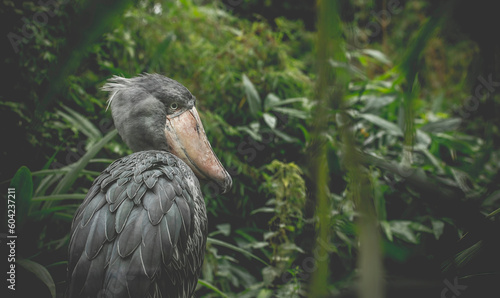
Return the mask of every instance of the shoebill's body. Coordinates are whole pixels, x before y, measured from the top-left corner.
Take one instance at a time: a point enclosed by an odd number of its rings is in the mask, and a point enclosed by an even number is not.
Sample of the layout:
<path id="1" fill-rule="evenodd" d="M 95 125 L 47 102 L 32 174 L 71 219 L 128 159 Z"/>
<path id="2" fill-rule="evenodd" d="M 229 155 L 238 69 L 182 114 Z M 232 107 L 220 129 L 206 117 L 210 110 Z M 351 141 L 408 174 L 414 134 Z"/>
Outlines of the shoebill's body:
<path id="1" fill-rule="evenodd" d="M 222 193 L 231 187 L 231 178 L 212 151 L 195 107 L 195 98 L 184 86 L 166 77 L 149 74 L 130 79 L 114 77 L 103 89 L 111 92 L 110 104 L 115 124 L 122 138 L 135 153 L 115 161 L 95 180 L 86 198 L 77 211 L 73 220 L 69 252 L 67 297 L 191 297 L 195 289 L 204 257 L 207 229 L 207 219 L 204 201 L 197 177 L 216 182 Z"/>

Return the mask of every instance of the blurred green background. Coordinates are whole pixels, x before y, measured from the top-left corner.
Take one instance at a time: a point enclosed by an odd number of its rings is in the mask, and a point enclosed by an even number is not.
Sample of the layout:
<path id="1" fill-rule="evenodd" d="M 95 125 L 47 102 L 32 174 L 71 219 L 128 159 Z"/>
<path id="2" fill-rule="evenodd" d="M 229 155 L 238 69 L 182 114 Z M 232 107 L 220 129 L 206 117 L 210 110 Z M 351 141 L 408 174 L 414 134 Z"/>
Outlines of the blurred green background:
<path id="1" fill-rule="evenodd" d="M 492 1 L 409 1 L 387 0 L 297 1 L 240 0 L 118 1 L 1 1 L 2 79 L 0 114 L 2 144 L 0 178 L 5 199 L 8 187 L 16 187 L 17 278 L 18 294 L 36 289 L 42 297 L 62 297 L 65 287 L 67 252 L 71 219 L 94 179 L 114 160 L 131 153 L 114 129 L 102 85 L 113 75 L 131 77 L 143 73 L 159 73 L 181 82 L 198 98 L 198 109 L 214 151 L 233 175 L 233 189 L 221 196 L 204 187 L 209 221 L 209 240 L 196 297 L 452 297 L 452 285 L 461 285 L 459 297 L 499 297 L 494 285 L 500 281 L 499 172 L 500 36 L 495 32 L 500 26 Z M 7 212 L 2 211 L 2 222 L 7 222 Z"/>

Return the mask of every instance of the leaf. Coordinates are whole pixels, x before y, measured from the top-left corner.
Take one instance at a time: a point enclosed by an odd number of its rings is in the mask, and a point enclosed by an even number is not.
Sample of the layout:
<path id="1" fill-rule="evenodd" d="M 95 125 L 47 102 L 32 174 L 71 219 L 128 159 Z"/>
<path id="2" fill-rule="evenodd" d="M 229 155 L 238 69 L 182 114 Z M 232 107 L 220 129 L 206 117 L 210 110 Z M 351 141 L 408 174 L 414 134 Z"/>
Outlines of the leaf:
<path id="1" fill-rule="evenodd" d="M 462 122 L 462 119 L 458 118 L 448 118 L 450 119 L 439 120 L 441 121 L 431 122 L 426 124 L 420 127 L 420 130 L 427 132 L 434 133 L 441 132 L 454 131 L 458 129 Z"/>
<path id="2" fill-rule="evenodd" d="M 393 237 L 391 229 L 391 227 L 390 223 L 384 220 L 379 222 L 381 223 L 380 224 L 389 241 L 393 242 Z"/>
<path id="3" fill-rule="evenodd" d="M 44 283 L 48 288 L 50 292 L 52 297 L 55 298 L 56 296 L 55 284 L 52 277 L 46 268 L 38 263 L 32 261 L 27 259 L 18 259 L 17 258 L 16 263 L 32 273 Z"/>
<path id="4" fill-rule="evenodd" d="M 278 268 L 272 267 L 273 266 L 268 266 L 262 270 L 263 281 L 265 285 L 270 285 L 274 280 L 274 279 L 278 277 L 281 273 Z M 271 297 L 272 292 L 268 291 L 264 294 L 262 290 L 261 291 L 257 297 L 258 298 Z"/>
<path id="5" fill-rule="evenodd" d="M 258 112 L 262 111 L 261 110 L 261 100 L 259 95 L 253 84 L 245 74 L 243 74 L 243 87 L 246 97 L 247 100 L 249 104 L 250 112 L 253 116 L 257 116 Z"/>
<path id="6" fill-rule="evenodd" d="M 117 130 L 115 129 L 110 132 L 102 139 L 91 147 L 85 154 L 82 158 L 79 159 L 74 168 L 64 176 L 64 177 L 58 184 L 54 190 L 53 194 L 62 194 L 67 192 L 76 180 L 77 178 L 88 163 L 102 148 L 106 144 L 113 138 L 118 134 Z"/>
<path id="7" fill-rule="evenodd" d="M 416 222 L 411 222 L 411 224 L 409 225 L 413 230 L 422 232 L 431 233 L 432 235 L 433 231 L 430 228 L 420 223 Z"/>
<path id="8" fill-rule="evenodd" d="M 274 292 L 270 289 L 262 288 L 264 289 L 260 289 L 260 290 L 256 297 L 259 298 L 267 298 L 272 297 L 273 293 Z M 266 275 L 265 271 L 263 271 L 264 281 L 266 280 L 265 273 Z"/>
<path id="9" fill-rule="evenodd" d="M 377 110 L 392 103 L 396 98 L 396 96 L 392 95 L 377 96 L 373 95 L 365 95 L 361 97 L 361 100 L 365 102 L 365 106 L 360 110 L 363 112 L 371 112 L 375 110 Z"/>
<path id="10" fill-rule="evenodd" d="M 375 210 L 379 220 L 383 220 L 385 221 L 387 219 L 386 202 L 384 195 L 384 194 L 387 189 L 387 185 L 382 185 L 380 182 L 379 178 L 380 175 L 378 171 L 372 171 L 371 177 L 370 178 L 372 186 L 373 192 L 373 199 L 375 207 Z"/>
<path id="11" fill-rule="evenodd" d="M 207 238 L 207 243 L 208 243 L 225 247 L 241 253 L 258 261 L 262 263 L 267 266 L 269 266 L 269 264 L 260 258 L 253 254 L 243 249 L 236 246 L 223 241 L 218 240 L 210 237 Z"/>
<path id="12" fill-rule="evenodd" d="M 278 112 L 289 115 L 290 116 L 302 119 L 307 119 L 309 115 L 308 114 L 307 112 L 291 108 L 281 107 L 274 107 L 272 110 L 276 112 Z"/>
<path id="13" fill-rule="evenodd" d="M 359 114 L 359 118 L 360 117 L 374 124 L 375 125 L 380 127 L 387 131 L 390 134 L 397 136 L 403 136 L 403 133 L 399 126 L 380 117 L 372 114 Z"/>
<path id="14" fill-rule="evenodd" d="M 303 133 L 305 142 L 307 143 L 309 142 L 311 137 L 310 138 L 310 133 L 308 131 L 304 126 L 299 124 L 298 127 Z"/>
<path id="15" fill-rule="evenodd" d="M 251 212 L 250 214 L 252 215 L 260 212 L 269 213 L 273 213 L 277 210 L 274 208 L 266 207 L 262 207 L 257 209 L 256 209 Z"/>
<path id="16" fill-rule="evenodd" d="M 277 120 L 275 116 L 268 113 L 264 113 L 263 116 L 264 120 L 268 126 L 272 129 L 274 129 L 276 126 Z"/>
<path id="17" fill-rule="evenodd" d="M 482 203 L 482 206 L 495 206 L 495 204 L 499 204 L 496 202 L 500 201 L 500 190 L 496 190 L 498 191 L 495 191 L 484 199 Z"/>
<path id="18" fill-rule="evenodd" d="M 227 223 L 223 224 L 220 224 L 215 227 L 225 236 L 229 236 L 231 229 L 231 225 Z"/>
<path id="19" fill-rule="evenodd" d="M 432 225 L 432 228 L 434 235 L 437 241 L 440 237 L 443 233 L 444 227 L 444 222 L 437 220 L 433 220 L 431 221 Z"/>
<path id="20" fill-rule="evenodd" d="M 303 104 L 307 101 L 307 98 L 303 97 L 295 98 L 291 98 L 283 100 L 282 100 L 272 93 L 269 93 L 266 98 L 264 104 L 265 111 L 269 111 L 271 109 L 275 107 L 289 104 L 293 103 L 300 102 Z"/>
<path id="21" fill-rule="evenodd" d="M 418 244 L 418 240 L 414 232 L 409 226 L 413 223 L 409 221 L 394 220 L 389 222 L 391 229 L 392 234 L 393 234 L 399 238 L 406 241 L 411 243 Z"/>
<path id="22" fill-rule="evenodd" d="M 198 279 L 198 284 L 199 284 L 209 289 L 218 294 L 222 297 L 228 297 L 228 296 L 216 287 L 210 283 L 204 280 L 200 279 Z"/>
<path id="23" fill-rule="evenodd" d="M 248 246 L 254 249 L 258 249 L 269 246 L 269 243 L 264 241 L 259 241 L 261 242 L 251 242 Z"/>
<path id="24" fill-rule="evenodd" d="M 11 182 L 10 187 L 15 189 L 15 196 L 12 201 L 15 201 L 16 224 L 17 228 L 21 228 L 28 214 L 33 194 L 33 185 L 32 176 L 30 171 L 27 167 L 23 166 L 16 172 Z"/>
<path id="25" fill-rule="evenodd" d="M 460 138 L 460 135 L 450 135 L 443 133 L 437 133 L 432 137 L 436 144 L 441 144 L 453 150 L 459 151 L 466 154 L 472 155 L 477 152 L 481 147 L 476 144 L 478 143 L 471 139 Z"/>
<path id="26" fill-rule="evenodd" d="M 102 135 L 98 128 L 84 116 L 68 107 L 64 106 L 63 107 L 70 116 L 60 111 L 57 112 L 68 120 L 72 124 L 80 131 L 92 140 L 95 141 L 101 139 Z"/>
<path id="27" fill-rule="evenodd" d="M 282 100 L 278 103 L 277 102 L 276 106 L 280 105 L 284 105 L 297 102 L 301 102 L 303 105 L 308 102 L 308 99 L 305 97 L 301 97 L 297 98 L 290 98 Z"/>
<path id="28" fill-rule="evenodd" d="M 416 132 L 416 144 L 415 144 L 418 149 L 427 149 L 431 143 L 432 141 L 431 137 L 427 134 L 422 131 L 423 130 L 417 129 Z"/>
<path id="29" fill-rule="evenodd" d="M 346 70 L 351 74 L 363 80 L 366 80 L 367 78 L 363 71 L 358 68 L 352 64 L 331 59 L 328 60 L 328 61 L 330 65 L 334 68 L 342 68 Z"/>
<path id="30" fill-rule="evenodd" d="M 391 61 L 389 59 L 385 54 L 380 51 L 372 49 L 364 49 L 360 51 L 362 52 L 362 53 L 372 57 L 376 60 L 382 63 L 387 65 L 391 65 Z"/>
<path id="31" fill-rule="evenodd" d="M 281 101 L 275 94 L 271 93 L 269 93 L 266 97 L 264 101 L 264 109 L 265 111 L 269 111 L 272 107 L 279 105 Z"/>
<path id="32" fill-rule="evenodd" d="M 273 133 L 277 135 L 277 136 L 281 138 L 286 142 L 290 143 L 294 143 L 300 141 L 297 138 L 290 136 L 287 134 L 278 129 L 272 129 Z"/>

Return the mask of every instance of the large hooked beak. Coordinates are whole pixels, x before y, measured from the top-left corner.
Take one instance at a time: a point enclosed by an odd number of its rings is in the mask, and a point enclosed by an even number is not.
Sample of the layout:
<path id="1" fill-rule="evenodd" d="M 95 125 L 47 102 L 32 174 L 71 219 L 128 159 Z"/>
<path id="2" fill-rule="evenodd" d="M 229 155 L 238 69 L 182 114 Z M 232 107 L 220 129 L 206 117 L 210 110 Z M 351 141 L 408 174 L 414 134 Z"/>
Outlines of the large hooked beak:
<path id="1" fill-rule="evenodd" d="M 203 126 L 196 109 L 193 105 L 193 108 L 177 115 L 172 116 L 167 115 L 165 130 L 165 135 L 170 148 L 170 152 L 180 158 L 191 168 L 198 178 L 207 180 L 211 180 L 217 183 L 222 189 L 221 193 L 224 193 L 231 188 L 232 180 L 230 176 L 214 153 L 205 133 Z"/>

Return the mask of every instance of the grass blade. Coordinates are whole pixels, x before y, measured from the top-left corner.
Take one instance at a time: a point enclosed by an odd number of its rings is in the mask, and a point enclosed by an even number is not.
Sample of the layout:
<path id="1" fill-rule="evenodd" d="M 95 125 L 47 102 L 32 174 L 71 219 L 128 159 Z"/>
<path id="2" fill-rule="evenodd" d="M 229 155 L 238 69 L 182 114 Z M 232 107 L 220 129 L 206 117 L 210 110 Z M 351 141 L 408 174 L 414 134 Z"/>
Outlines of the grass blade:
<path id="1" fill-rule="evenodd" d="M 245 92 L 246 98 L 249 104 L 250 111 L 253 116 L 257 116 L 258 112 L 262 111 L 261 110 L 261 100 L 259 95 L 253 84 L 245 74 L 243 76 L 243 88 Z"/>
<path id="2" fill-rule="evenodd" d="M 102 148 L 106 144 L 118 134 L 116 129 L 107 134 L 106 136 L 90 148 L 84 156 L 77 162 L 75 166 L 59 183 L 54 190 L 53 194 L 62 194 L 67 192 L 73 184 L 77 178 L 84 168 L 89 162 Z"/>
<path id="3" fill-rule="evenodd" d="M 31 272 L 45 284 L 48 288 L 50 292 L 52 297 L 55 298 L 56 296 L 55 284 L 52 277 L 46 268 L 40 264 L 37 263 L 30 260 L 24 259 L 19 259 L 15 261 L 19 265 L 23 267 L 27 270 Z"/>
<path id="4" fill-rule="evenodd" d="M 245 255 L 258 261 L 267 266 L 271 266 L 268 263 L 257 256 L 243 249 L 236 246 L 223 241 L 208 237 L 207 239 L 207 243 L 208 243 L 225 247 L 241 253 Z"/>
<path id="5" fill-rule="evenodd" d="M 213 291 L 218 294 L 222 297 L 228 297 L 228 296 L 213 285 L 208 282 L 204 280 L 199 279 L 197 283 Z"/>

